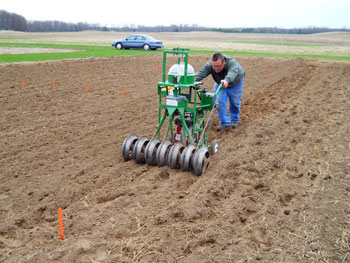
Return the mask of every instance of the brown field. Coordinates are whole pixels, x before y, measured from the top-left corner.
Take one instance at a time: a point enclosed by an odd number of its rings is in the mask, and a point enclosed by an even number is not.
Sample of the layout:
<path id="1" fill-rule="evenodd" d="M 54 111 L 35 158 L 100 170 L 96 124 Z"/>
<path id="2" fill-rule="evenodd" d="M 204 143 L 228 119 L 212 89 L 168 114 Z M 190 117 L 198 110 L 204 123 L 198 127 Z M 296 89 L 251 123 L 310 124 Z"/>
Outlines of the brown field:
<path id="1" fill-rule="evenodd" d="M 212 157 L 209 170 L 200 177 L 179 170 L 137 164 L 133 161 L 123 162 L 121 155 L 121 143 L 130 134 L 152 136 L 157 123 L 158 109 L 157 82 L 161 80 L 161 55 L 140 57 L 123 57 L 53 62 L 0 64 L 0 180 L 0 262 L 179 262 L 350 262 L 350 63 L 289 59 L 236 58 L 246 70 L 240 127 L 220 133 L 213 129 L 211 135 L 220 141 L 220 152 Z M 60 239 L 57 212 L 58 207 L 62 208 L 65 240 Z M 192 64 L 197 72 L 209 56 L 191 56 Z M 203 85 L 211 90 L 212 80 L 208 78 Z M 123 97 L 123 85 L 127 92 Z M 213 126 L 218 124 L 217 115 Z"/>

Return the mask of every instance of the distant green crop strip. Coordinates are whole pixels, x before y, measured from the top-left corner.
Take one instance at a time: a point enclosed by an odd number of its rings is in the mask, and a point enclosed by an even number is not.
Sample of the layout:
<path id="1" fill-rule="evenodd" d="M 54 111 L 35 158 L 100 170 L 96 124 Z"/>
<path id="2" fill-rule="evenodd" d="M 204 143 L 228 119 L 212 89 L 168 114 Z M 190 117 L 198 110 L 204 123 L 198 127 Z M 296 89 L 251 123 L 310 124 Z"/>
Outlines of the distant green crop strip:
<path id="1" fill-rule="evenodd" d="M 76 50 L 75 52 L 53 53 L 39 53 L 17 54 L 0 54 L 0 63 L 6 63 L 28 61 L 60 60 L 67 59 L 87 58 L 94 57 L 102 57 L 125 56 L 144 55 L 148 55 L 158 53 L 162 51 L 127 50 L 117 50 L 111 46 L 82 45 L 61 44 L 33 43 L 0 43 L 0 47 L 37 48 L 44 48 L 65 49 Z"/>
<path id="2" fill-rule="evenodd" d="M 282 39 L 280 42 L 276 42 L 260 41 L 235 41 L 232 43 L 248 44 L 265 45 L 270 45 L 287 46 L 306 47 L 327 47 L 327 45 L 318 44 L 306 43 L 298 43 L 284 42 Z"/>
<path id="3" fill-rule="evenodd" d="M 324 53 L 320 54 L 314 53 L 289 53 L 273 52 L 269 52 L 245 50 L 214 50 L 216 51 L 211 50 L 191 49 L 190 54 L 198 54 L 196 55 L 202 54 L 211 55 L 215 52 L 220 52 L 226 55 L 231 56 L 238 56 L 261 57 L 268 57 L 291 58 L 300 58 L 313 59 L 323 60 L 346 61 L 350 61 L 350 55 L 346 53 Z"/>
<path id="4" fill-rule="evenodd" d="M 0 47 L 12 47 L 43 48 L 65 49 L 76 50 L 75 52 L 55 53 L 43 53 L 21 54 L 0 54 L 0 63 L 6 63 L 28 61 L 36 61 L 55 60 L 72 59 L 98 57 L 131 56 L 148 55 L 157 54 L 163 51 L 160 49 L 156 51 L 145 51 L 141 49 L 117 50 L 111 46 L 89 45 L 65 44 L 37 43 L 5 43 L 0 40 Z M 294 58 L 321 59 L 321 60 L 350 61 L 350 55 L 346 53 L 289 53 L 243 50 L 217 50 L 195 49 L 191 49 L 190 54 L 203 55 L 203 54 L 210 55 L 218 51 L 231 56 L 267 57 Z"/>

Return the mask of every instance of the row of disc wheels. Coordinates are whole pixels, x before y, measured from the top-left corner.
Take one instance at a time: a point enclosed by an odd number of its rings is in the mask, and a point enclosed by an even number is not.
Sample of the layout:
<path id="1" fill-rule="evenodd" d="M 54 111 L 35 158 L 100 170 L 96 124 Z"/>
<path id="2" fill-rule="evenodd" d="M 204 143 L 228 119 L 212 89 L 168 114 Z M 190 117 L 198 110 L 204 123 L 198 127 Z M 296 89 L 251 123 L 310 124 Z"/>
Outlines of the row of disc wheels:
<path id="1" fill-rule="evenodd" d="M 208 169 L 210 161 L 210 154 L 207 147 L 204 146 L 197 150 L 195 146 L 191 144 L 185 147 L 183 144 L 178 142 L 173 144 L 168 140 L 162 142 L 157 138 L 150 140 L 145 136 L 138 138 L 136 135 L 132 134 L 125 139 L 122 146 L 122 154 L 124 161 L 127 161 L 133 159 L 138 163 L 146 163 L 149 165 L 157 165 L 160 167 L 167 165 L 174 169 L 180 169 L 183 171 L 193 171 L 195 175 L 199 176 L 205 172 Z"/>

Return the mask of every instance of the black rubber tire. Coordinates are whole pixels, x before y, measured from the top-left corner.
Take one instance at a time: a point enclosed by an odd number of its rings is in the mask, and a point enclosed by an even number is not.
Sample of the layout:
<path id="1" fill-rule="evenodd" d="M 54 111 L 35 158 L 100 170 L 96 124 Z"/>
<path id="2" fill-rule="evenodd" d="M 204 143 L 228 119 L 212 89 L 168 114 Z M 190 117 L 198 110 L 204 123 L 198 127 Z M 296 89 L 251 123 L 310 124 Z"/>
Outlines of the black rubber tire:
<path id="1" fill-rule="evenodd" d="M 117 43 L 115 46 L 115 48 L 119 50 L 123 49 L 123 45 L 121 43 Z"/>

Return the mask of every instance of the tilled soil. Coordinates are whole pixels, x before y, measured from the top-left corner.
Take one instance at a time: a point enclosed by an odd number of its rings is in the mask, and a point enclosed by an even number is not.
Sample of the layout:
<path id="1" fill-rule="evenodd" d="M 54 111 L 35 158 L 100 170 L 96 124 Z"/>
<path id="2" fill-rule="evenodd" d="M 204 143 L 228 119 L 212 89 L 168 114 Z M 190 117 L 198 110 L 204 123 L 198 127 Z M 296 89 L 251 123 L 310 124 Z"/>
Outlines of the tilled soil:
<path id="1" fill-rule="evenodd" d="M 240 124 L 238 128 L 219 132 L 215 130 L 218 120 L 216 115 L 211 137 L 219 140 L 220 151 L 212 157 L 209 170 L 198 178 L 191 173 L 169 168 L 137 164 L 133 161 L 123 162 L 121 154 L 122 141 L 130 134 L 152 137 L 158 120 L 157 82 L 162 80 L 162 56 L 128 57 L 0 65 L 0 179 L 0 262 L 253 262 L 350 262 L 350 64 L 294 59 L 236 58 L 246 70 Z M 192 56 L 190 62 L 198 72 L 209 56 Z M 60 239 L 57 208 L 62 208 L 65 239 Z M 212 90 L 212 80 L 208 77 L 203 86 Z"/>

